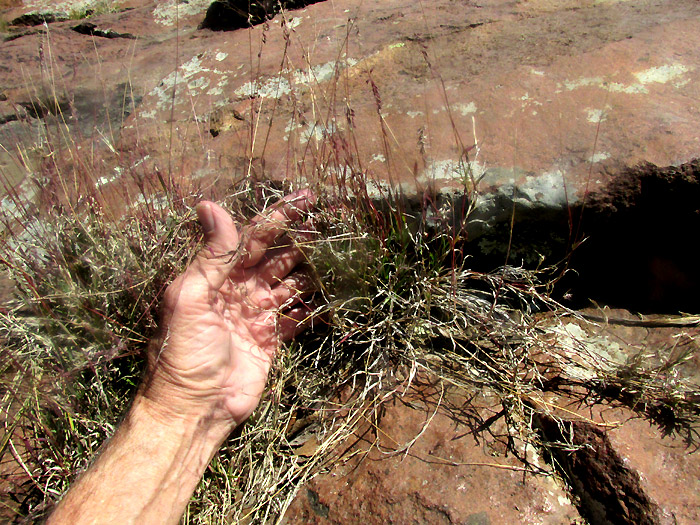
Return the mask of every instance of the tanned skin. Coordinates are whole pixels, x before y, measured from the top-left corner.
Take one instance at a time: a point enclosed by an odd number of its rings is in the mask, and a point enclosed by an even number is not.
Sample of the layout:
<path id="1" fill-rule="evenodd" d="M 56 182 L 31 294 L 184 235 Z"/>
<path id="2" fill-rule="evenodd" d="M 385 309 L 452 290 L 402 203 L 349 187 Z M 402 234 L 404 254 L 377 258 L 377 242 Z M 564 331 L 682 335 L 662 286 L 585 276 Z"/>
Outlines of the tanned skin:
<path id="1" fill-rule="evenodd" d="M 165 293 L 161 324 L 161 336 L 150 345 L 146 376 L 125 419 L 94 463 L 71 488 L 48 519 L 49 524 L 119 524 L 178 523 L 194 490 L 213 456 L 234 428 L 247 419 L 259 403 L 271 364 L 281 342 L 289 340 L 305 328 L 308 311 L 298 299 L 309 283 L 293 271 L 305 256 L 300 249 L 280 240 L 291 224 L 299 221 L 311 205 L 312 196 L 306 190 L 288 196 L 245 228 L 239 228 L 226 211 L 214 203 L 202 201 L 196 209 L 205 235 L 205 246 L 185 272 L 174 280 Z"/>

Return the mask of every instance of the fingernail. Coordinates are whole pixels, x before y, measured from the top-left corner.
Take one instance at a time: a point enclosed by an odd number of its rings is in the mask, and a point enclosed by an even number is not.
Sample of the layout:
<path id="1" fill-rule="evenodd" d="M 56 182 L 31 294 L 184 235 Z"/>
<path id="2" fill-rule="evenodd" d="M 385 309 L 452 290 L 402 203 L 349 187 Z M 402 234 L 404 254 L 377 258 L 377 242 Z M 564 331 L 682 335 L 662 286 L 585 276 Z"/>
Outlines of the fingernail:
<path id="1" fill-rule="evenodd" d="M 210 203 L 199 203 L 196 208 L 198 219 L 205 233 L 209 234 L 215 231 L 215 221 L 212 209 Z"/>

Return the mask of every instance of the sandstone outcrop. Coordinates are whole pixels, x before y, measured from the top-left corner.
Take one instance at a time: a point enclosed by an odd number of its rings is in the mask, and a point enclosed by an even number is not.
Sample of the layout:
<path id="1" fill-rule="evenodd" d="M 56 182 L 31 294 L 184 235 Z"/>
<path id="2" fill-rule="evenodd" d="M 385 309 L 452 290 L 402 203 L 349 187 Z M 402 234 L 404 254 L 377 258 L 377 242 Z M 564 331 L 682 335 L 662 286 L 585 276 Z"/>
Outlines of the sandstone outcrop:
<path id="1" fill-rule="evenodd" d="M 466 192 L 476 199 L 468 230 L 483 264 L 503 263 L 506 252 L 517 265 L 558 262 L 590 235 L 570 261 L 589 281 L 562 281 L 562 292 L 582 307 L 591 298 L 626 308 L 672 313 L 697 311 L 700 290 L 694 246 L 699 222 L 700 138 L 700 4 L 695 0 L 585 0 L 381 1 L 260 2 L 255 10 L 228 9 L 248 2 L 197 0 L 83 0 L 75 2 L 0 0 L 0 169 L 8 185 L 29 193 L 35 183 L 26 175 L 46 160 L 41 146 L 51 141 L 56 159 L 65 145 L 85 154 L 63 160 L 101 167 L 100 192 L 114 200 L 150 178 L 169 177 L 184 191 L 215 199 L 241 178 L 334 183 L 359 172 L 373 180 L 378 195 L 386 185 L 423 198 L 459 199 Z M 694 523 L 700 521 L 700 462 L 653 412 L 645 413 L 654 424 L 633 417 L 634 406 L 599 395 L 604 408 L 557 397 L 571 421 L 570 431 L 591 455 L 561 456 L 559 471 L 533 450 L 521 451 L 542 469 L 534 476 L 489 433 L 473 433 L 468 422 L 439 411 L 410 451 L 398 447 L 416 436 L 435 407 L 429 400 L 394 399 L 380 423 L 353 446 L 361 455 L 338 465 L 303 489 L 287 515 L 287 522 L 340 522 L 523 523 L 613 522 Z M 673 351 L 672 342 L 700 336 L 692 327 L 635 328 L 634 317 L 618 312 L 632 325 L 599 323 L 608 355 L 633 362 L 638 352 Z M 590 468 L 601 482 L 595 490 L 582 491 L 574 479 Z M 495 419 L 491 432 L 502 436 L 509 432 Z M 700 370 L 696 352 L 686 373 Z M 555 432 L 543 414 L 542 432 Z M 634 504 L 625 501 L 625 493 L 640 495 Z"/>

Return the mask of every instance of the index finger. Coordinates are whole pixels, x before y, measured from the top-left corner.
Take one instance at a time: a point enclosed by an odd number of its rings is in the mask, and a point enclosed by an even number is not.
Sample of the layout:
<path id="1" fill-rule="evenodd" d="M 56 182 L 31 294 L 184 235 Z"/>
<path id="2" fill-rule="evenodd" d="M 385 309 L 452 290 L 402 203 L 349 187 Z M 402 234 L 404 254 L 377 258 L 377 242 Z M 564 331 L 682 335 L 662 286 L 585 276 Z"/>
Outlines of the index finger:
<path id="1" fill-rule="evenodd" d="M 276 239 L 283 233 L 288 230 L 290 225 L 300 219 L 303 214 L 307 212 L 313 203 L 314 196 L 310 190 L 306 189 L 288 195 L 276 203 L 268 210 L 254 218 L 251 223 L 244 230 L 241 246 L 243 255 L 242 266 L 248 268 L 257 264 L 263 256 L 268 248 L 273 245 Z"/>

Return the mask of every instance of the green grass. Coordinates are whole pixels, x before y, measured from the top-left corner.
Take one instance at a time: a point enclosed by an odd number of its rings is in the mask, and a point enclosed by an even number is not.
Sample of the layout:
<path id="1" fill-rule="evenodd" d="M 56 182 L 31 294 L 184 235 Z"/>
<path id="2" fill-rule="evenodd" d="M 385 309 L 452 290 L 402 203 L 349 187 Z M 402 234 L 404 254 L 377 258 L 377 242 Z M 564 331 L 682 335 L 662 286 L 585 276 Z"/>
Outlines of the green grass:
<path id="1" fill-rule="evenodd" d="M 114 12 L 119 9 L 119 2 L 115 0 L 100 0 L 98 1 L 89 3 L 72 8 L 68 13 L 68 18 L 72 20 L 79 20 Z"/>

